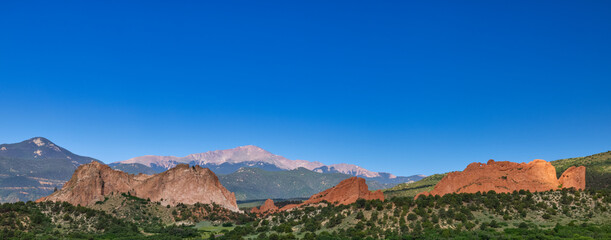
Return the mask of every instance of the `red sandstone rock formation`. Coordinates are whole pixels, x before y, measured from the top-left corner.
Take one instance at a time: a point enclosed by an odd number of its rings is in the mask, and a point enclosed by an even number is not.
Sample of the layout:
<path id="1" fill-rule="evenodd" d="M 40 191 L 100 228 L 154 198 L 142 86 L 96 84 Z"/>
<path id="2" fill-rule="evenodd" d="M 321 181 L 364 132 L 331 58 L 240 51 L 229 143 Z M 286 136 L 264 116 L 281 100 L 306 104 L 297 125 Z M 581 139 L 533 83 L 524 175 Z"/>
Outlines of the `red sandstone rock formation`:
<path id="1" fill-rule="evenodd" d="M 558 180 L 560 185 L 562 185 L 563 188 L 567 188 L 574 187 L 577 189 L 585 189 L 586 183 L 585 176 L 586 170 L 585 166 L 581 166 L 577 167 L 573 166 L 565 170 L 561 176 Z"/>
<path id="2" fill-rule="evenodd" d="M 497 162 L 493 160 L 489 160 L 487 164 L 477 163 L 470 163 L 465 170 L 461 172 L 452 172 L 445 176 L 435 187 L 432 191 L 420 193 L 418 195 L 442 195 L 450 193 L 465 193 L 486 192 L 492 190 L 498 193 L 507 193 L 515 190 L 546 191 L 559 188 L 562 183 L 562 188 L 568 188 L 573 187 L 577 189 L 585 189 L 585 167 L 571 167 L 564 173 L 560 179 L 556 179 L 556 170 L 550 163 L 540 159 L 536 159 L 528 163 L 517 163 L 505 161 Z"/>
<path id="3" fill-rule="evenodd" d="M 338 205 L 347 205 L 356 202 L 360 198 L 368 200 L 378 199 L 384 202 L 384 194 L 379 190 L 373 192 L 369 191 L 365 179 L 357 177 L 351 177 L 351 178 L 341 181 L 338 185 L 312 196 L 302 204 L 289 204 L 280 209 L 282 211 L 309 204 L 313 204 L 325 201 Z"/>
<path id="4" fill-rule="evenodd" d="M 264 203 L 264 204 L 259 207 L 260 208 L 255 207 L 251 209 L 252 214 L 253 213 L 260 214 L 267 214 L 275 212 L 279 210 L 277 206 L 275 205 L 273 200 L 271 199 L 267 199 Z"/>
<path id="5" fill-rule="evenodd" d="M 70 180 L 66 183 L 62 189 L 36 201 L 65 201 L 77 205 L 87 206 L 103 200 L 105 195 L 124 193 L 128 192 L 133 196 L 160 202 L 164 205 L 175 205 L 179 203 L 194 204 L 198 202 L 206 204 L 215 203 L 231 211 L 239 211 L 234 194 L 223 187 L 214 173 L 208 169 L 197 166 L 193 167 L 183 164 L 162 173 L 154 175 L 133 175 L 120 171 L 112 169 L 108 166 L 97 162 L 93 162 L 78 167 Z"/>

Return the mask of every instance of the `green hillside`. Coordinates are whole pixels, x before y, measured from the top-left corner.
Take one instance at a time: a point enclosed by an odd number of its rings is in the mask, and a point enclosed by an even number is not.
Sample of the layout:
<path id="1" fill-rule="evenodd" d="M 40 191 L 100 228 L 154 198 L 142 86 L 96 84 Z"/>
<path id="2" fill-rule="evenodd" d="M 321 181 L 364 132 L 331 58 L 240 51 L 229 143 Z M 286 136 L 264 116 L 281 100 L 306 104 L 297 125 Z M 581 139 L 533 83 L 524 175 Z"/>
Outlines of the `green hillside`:
<path id="1" fill-rule="evenodd" d="M 399 197 L 415 197 L 419 193 L 426 191 L 431 191 L 434 187 L 446 174 L 437 174 L 426 177 L 419 181 L 411 183 L 404 183 L 388 189 L 384 189 L 383 191 L 386 198 Z"/>
<path id="2" fill-rule="evenodd" d="M 552 165 L 556 168 L 557 176 L 558 178 L 567 169 L 572 166 L 586 166 L 586 188 L 591 189 L 611 189 L 611 151 L 607 152 L 605 152 L 584 157 L 571 158 L 552 161 Z"/>
<path id="3" fill-rule="evenodd" d="M 168 206 L 124 194 L 110 196 L 90 208 L 50 202 L 36 203 L 30 202 L 7 203 L 0 205 L 0 239 L 213 239 L 417 239 L 610 239 L 611 235 L 611 194 L 608 190 L 593 191 L 565 190 L 532 193 L 527 191 L 498 194 L 494 192 L 467 194 L 449 194 L 442 196 L 425 196 L 414 199 L 410 197 L 394 197 L 385 201 L 374 200 L 368 201 L 361 199 L 350 205 L 333 206 L 325 202 L 316 205 L 278 213 L 258 219 L 253 215 L 230 212 L 213 205 L 203 204 Z"/>
<path id="4" fill-rule="evenodd" d="M 265 239 L 444 239 L 611 239 L 611 195 L 609 191 L 578 191 L 566 190 L 531 193 L 526 190 L 509 194 L 505 193 L 498 194 L 494 192 L 470 194 L 447 194 L 442 197 L 426 196 L 420 197 L 416 200 L 410 197 L 396 197 L 383 202 L 378 200 L 366 201 L 362 199 L 350 205 L 336 206 L 324 204 L 302 208 L 294 211 L 277 213 L 236 228 L 224 235 L 222 239 L 260 238 Z"/>
<path id="5" fill-rule="evenodd" d="M 209 236 L 204 231 L 194 228 L 193 220 L 200 221 L 213 218 L 228 222 L 239 222 L 232 219 L 237 217 L 250 221 L 249 217 L 243 214 L 230 212 L 211 205 L 198 204 L 194 205 L 180 205 L 171 207 L 163 206 L 149 201 L 128 196 L 117 195 L 106 201 L 98 204 L 91 208 L 87 207 L 75 206 L 65 202 L 45 202 L 39 203 L 29 202 L 5 203 L 0 205 L 0 239 L 131 239 L 199 239 L 203 236 Z M 177 226 L 179 220 L 181 224 Z"/>

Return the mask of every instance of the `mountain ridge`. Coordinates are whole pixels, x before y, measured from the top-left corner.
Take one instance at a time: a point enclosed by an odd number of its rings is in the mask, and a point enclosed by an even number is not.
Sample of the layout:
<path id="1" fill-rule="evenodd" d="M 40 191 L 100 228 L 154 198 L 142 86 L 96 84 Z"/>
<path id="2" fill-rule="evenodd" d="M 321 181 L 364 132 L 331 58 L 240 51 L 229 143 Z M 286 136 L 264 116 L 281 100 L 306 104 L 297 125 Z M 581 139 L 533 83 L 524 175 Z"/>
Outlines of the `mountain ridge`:
<path id="1" fill-rule="evenodd" d="M 101 162 L 93 158 L 75 154 L 43 137 L 35 137 L 16 143 L 0 144 L 0 202 L 9 202 L 33 200 L 42 196 L 47 195 L 63 185 L 70 177 L 76 168 L 81 165 L 92 162 Z"/>
<path id="2" fill-rule="evenodd" d="M 228 174 L 233 172 L 242 167 L 252 167 L 257 165 L 266 170 L 293 170 L 302 167 L 320 173 L 341 173 L 359 177 L 374 178 L 385 183 L 403 183 L 411 180 L 405 178 L 421 176 L 417 175 L 406 177 L 398 177 L 392 174 L 384 172 L 374 172 L 353 164 L 342 163 L 326 165 L 318 161 L 296 160 L 291 160 L 279 155 L 274 154 L 259 147 L 252 145 L 247 145 L 230 149 L 209 151 L 207 152 L 190 154 L 184 157 L 168 156 L 146 155 L 132 158 L 127 160 L 110 163 L 109 165 L 117 169 L 125 168 L 124 164 L 140 164 L 150 168 L 154 171 L 166 170 L 181 163 L 192 165 L 198 165 L 212 169 L 217 169 L 215 172 L 219 174 Z M 139 171 L 148 171 L 142 169 Z"/>

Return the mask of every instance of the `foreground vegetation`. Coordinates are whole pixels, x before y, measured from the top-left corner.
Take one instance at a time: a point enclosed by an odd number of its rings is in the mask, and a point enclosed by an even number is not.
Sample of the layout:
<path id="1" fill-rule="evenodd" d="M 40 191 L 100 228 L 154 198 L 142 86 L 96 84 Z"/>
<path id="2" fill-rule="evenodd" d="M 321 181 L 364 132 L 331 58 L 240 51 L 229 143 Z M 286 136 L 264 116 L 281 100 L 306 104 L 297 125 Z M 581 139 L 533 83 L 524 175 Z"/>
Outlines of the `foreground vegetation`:
<path id="1" fill-rule="evenodd" d="M 581 237 L 611 239 L 611 214 L 609 210 L 611 202 L 611 194 L 607 191 L 578 191 L 565 189 L 560 191 L 533 193 L 526 191 L 498 194 L 492 191 L 486 193 L 464 194 L 449 194 L 442 197 L 436 196 L 423 196 L 418 198 L 396 197 L 383 202 L 378 200 L 366 201 L 362 199 L 351 205 L 335 206 L 325 203 L 288 212 L 278 213 L 235 228 L 220 238 L 227 239 L 258 238 L 263 239 L 411 239 L 461 238 L 466 239 L 511 239 L 532 238 L 549 239 L 570 237 L 575 238 Z"/>
<path id="2" fill-rule="evenodd" d="M 163 206 L 157 203 L 127 195 L 114 196 L 96 204 L 95 209 L 63 203 L 44 202 L 40 203 L 29 202 L 7 203 L 0 205 L 0 239 L 246 239 L 442 239 L 446 238 L 471 239 L 557 239 L 562 238 L 611 239 L 611 192 L 604 190 L 577 191 L 570 189 L 556 191 L 532 193 L 527 191 L 500 194 L 492 192 L 469 194 L 450 194 L 443 196 L 422 196 L 415 200 L 409 197 L 396 197 L 383 201 L 376 200 L 368 201 L 361 199 L 350 205 L 335 206 L 326 202 L 287 212 L 282 212 L 257 219 L 251 215 L 218 211 L 216 206 L 200 204 L 193 205 Z M 172 221 L 161 220 L 160 213 Z"/>
<path id="3" fill-rule="evenodd" d="M 0 239 L 182 239 L 186 238 L 197 239 L 209 236 L 208 231 L 195 228 L 193 223 L 201 221 L 209 221 L 210 225 L 235 224 L 252 221 L 248 215 L 231 212 L 216 205 L 201 204 L 189 205 L 180 204 L 176 206 L 162 206 L 158 203 L 124 194 L 111 196 L 91 207 L 74 206 L 66 202 L 43 202 L 39 203 L 29 202 L 5 203 L 0 205 Z M 218 230 L 230 230 L 228 228 Z"/>

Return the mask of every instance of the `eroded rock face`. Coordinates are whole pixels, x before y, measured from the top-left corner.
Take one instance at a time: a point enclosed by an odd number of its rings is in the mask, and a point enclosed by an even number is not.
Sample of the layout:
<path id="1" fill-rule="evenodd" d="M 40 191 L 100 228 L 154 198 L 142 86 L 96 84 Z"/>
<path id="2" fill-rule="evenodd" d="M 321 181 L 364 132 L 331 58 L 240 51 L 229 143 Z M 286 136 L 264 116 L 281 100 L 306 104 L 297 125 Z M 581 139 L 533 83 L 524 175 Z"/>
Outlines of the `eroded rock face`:
<path id="1" fill-rule="evenodd" d="M 556 179 L 556 170 L 550 163 L 544 160 L 537 159 L 527 163 L 517 163 L 505 161 L 497 162 L 490 160 L 485 164 L 475 162 L 468 165 L 464 171 L 452 172 L 445 176 L 435 187 L 432 191 L 421 193 L 417 195 L 444 195 L 450 193 L 465 193 L 486 192 L 492 190 L 498 193 L 509 193 L 515 190 L 546 191 L 559 188 L 562 183 L 562 188 L 568 188 L 573 187 L 577 189 L 585 189 L 585 167 L 572 167 L 564 173 L 560 179 Z"/>
<path id="2" fill-rule="evenodd" d="M 564 172 L 558 180 L 564 189 L 565 188 L 575 187 L 577 189 L 585 189 L 586 183 L 585 177 L 586 171 L 586 170 L 585 166 L 581 166 L 577 167 L 573 166 L 564 171 Z"/>
<path id="3" fill-rule="evenodd" d="M 79 166 L 71 178 L 62 189 L 36 201 L 65 201 L 77 205 L 87 206 L 95 204 L 95 202 L 104 200 L 104 196 L 112 194 L 129 193 L 134 196 L 160 202 L 164 205 L 175 205 L 179 203 L 194 204 L 198 202 L 206 204 L 215 203 L 231 211 L 239 211 L 234 193 L 230 192 L 221 185 L 216 175 L 211 171 L 198 166 L 192 167 L 182 164 L 162 173 L 154 175 L 133 175 L 120 171 L 112 169 L 108 166 L 97 162 Z"/>
<path id="4" fill-rule="evenodd" d="M 384 201 L 384 194 L 379 190 L 373 192 L 369 191 L 365 179 L 357 177 L 353 177 L 341 181 L 338 185 L 312 196 L 302 204 L 291 204 L 284 207 L 280 210 L 286 210 L 305 205 L 318 203 L 324 201 L 326 201 L 332 204 L 341 205 L 347 205 L 356 202 L 360 198 L 367 200 L 371 200 L 376 199 Z"/>
<path id="5" fill-rule="evenodd" d="M 279 210 L 277 206 L 275 205 L 273 200 L 271 199 L 267 199 L 264 203 L 264 204 L 259 207 L 260 208 L 255 207 L 251 209 L 252 214 L 253 213 L 260 214 L 264 214 L 271 213 L 275 212 Z"/>

